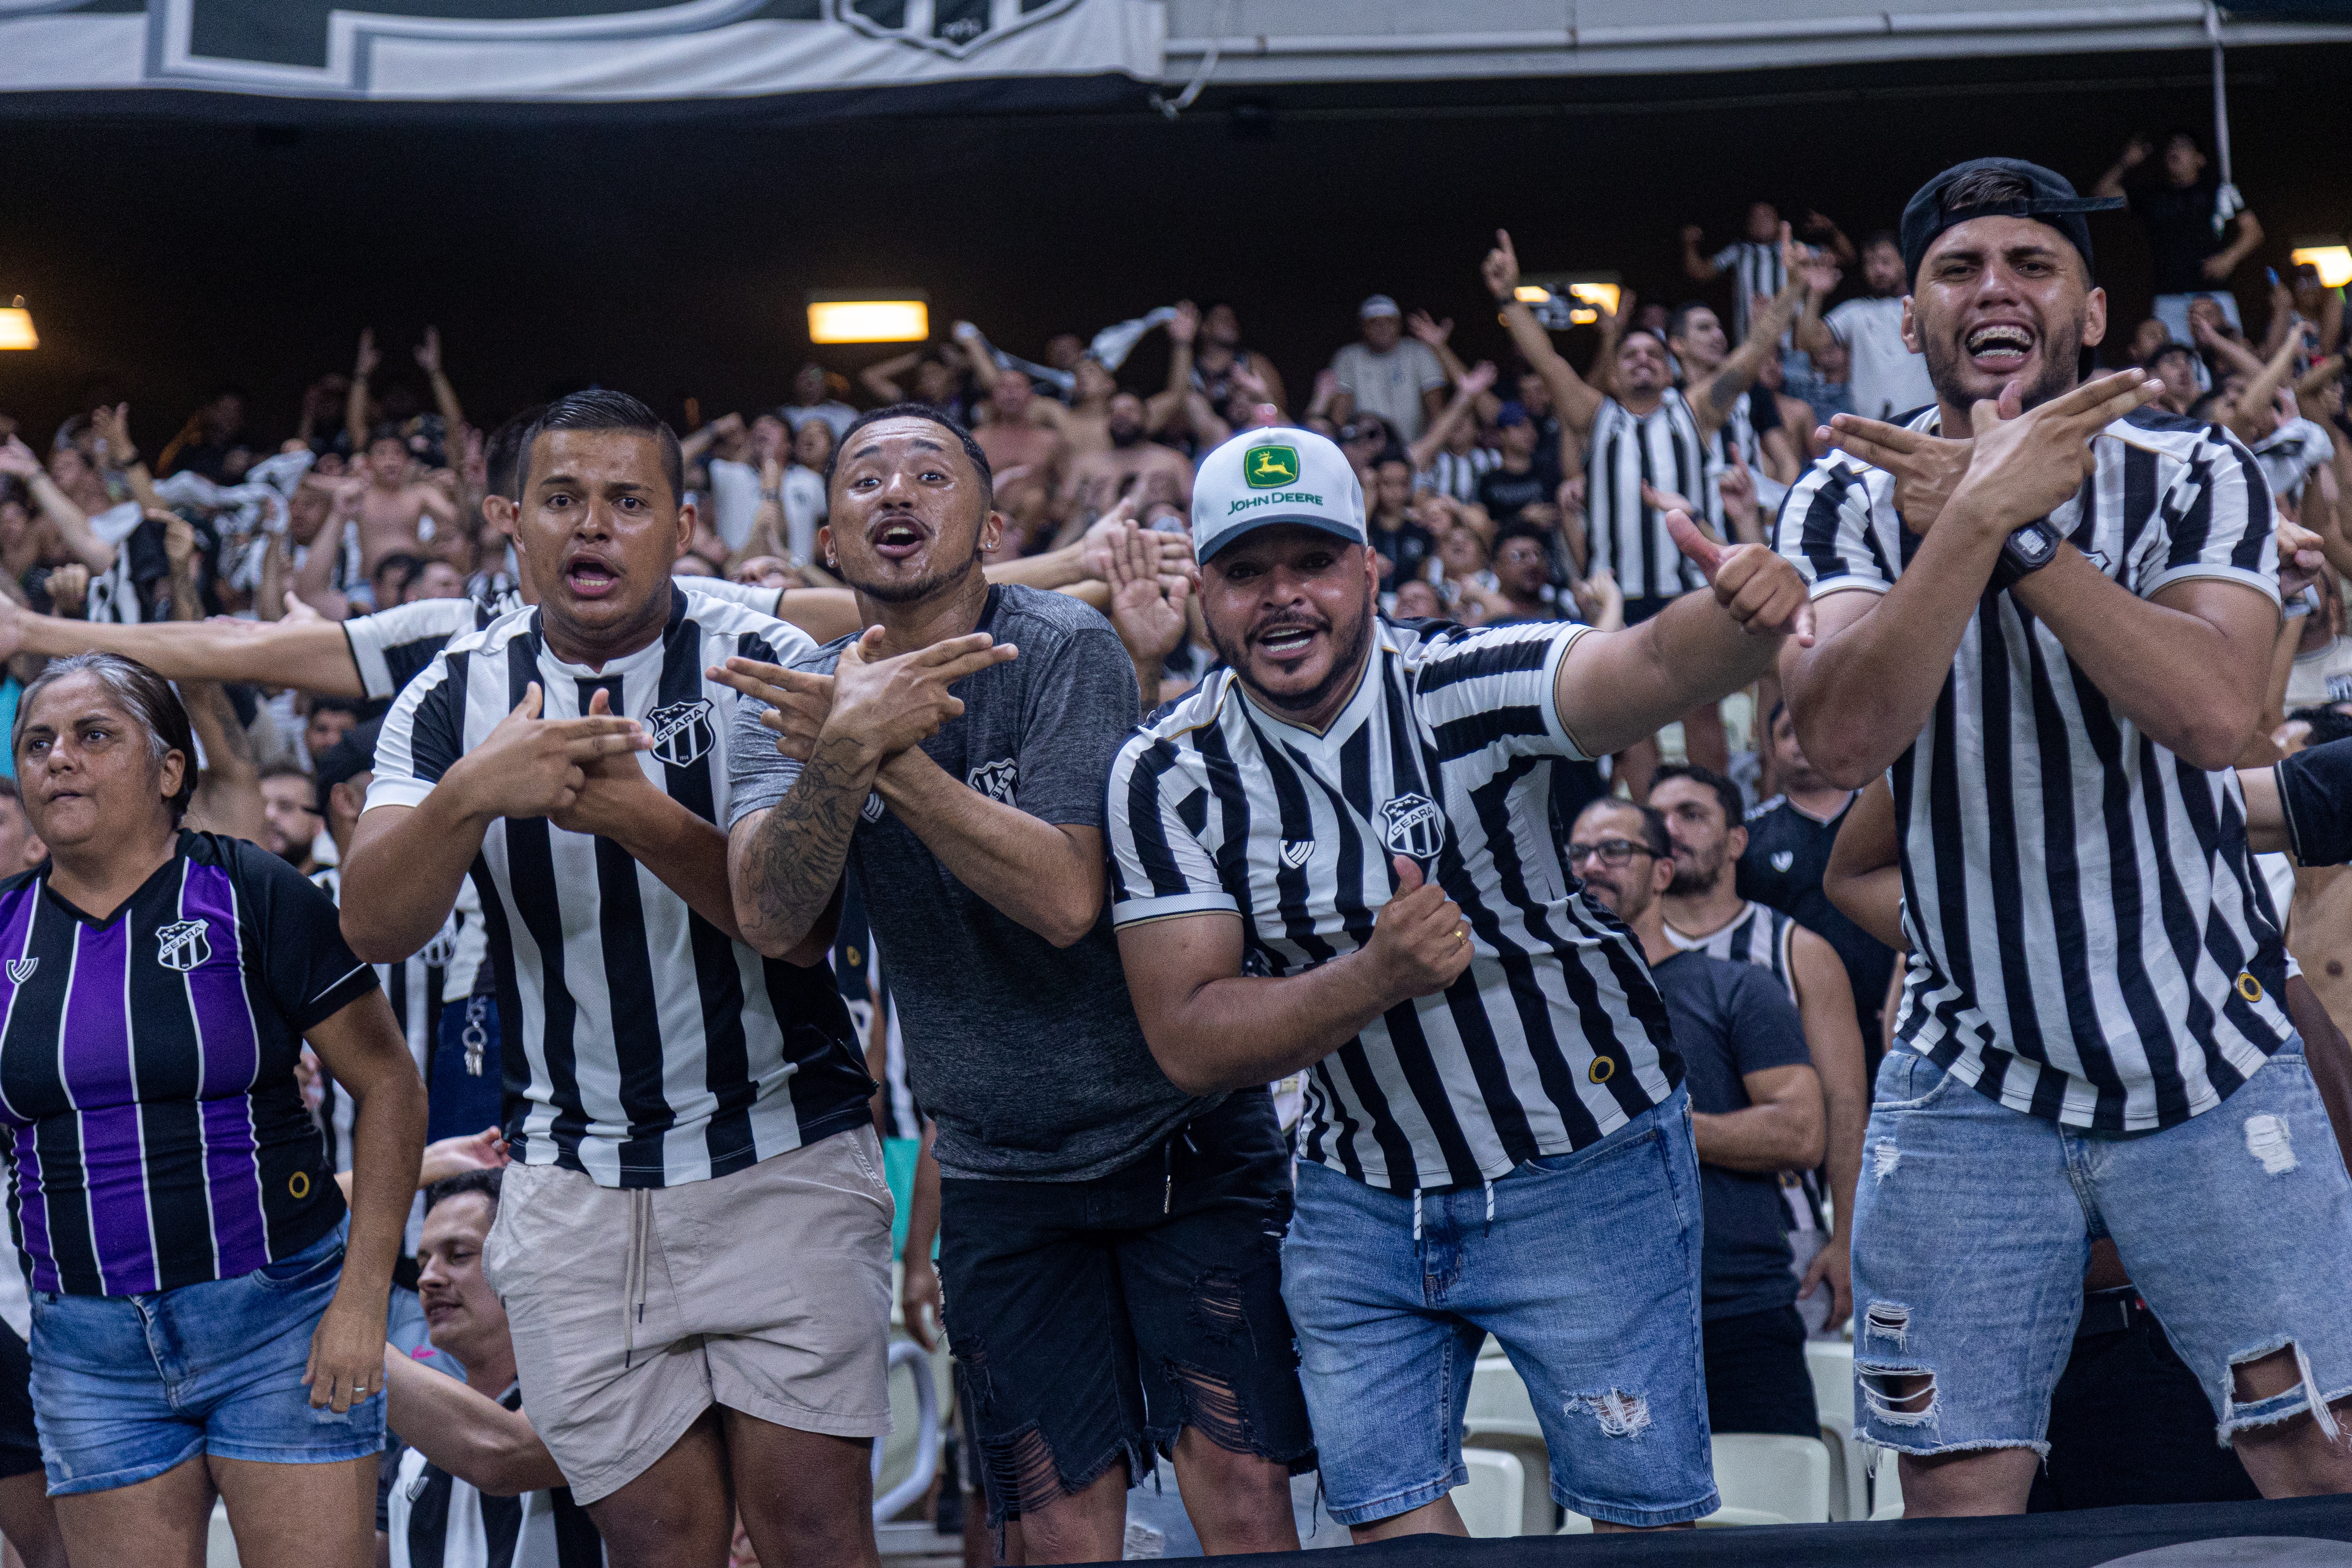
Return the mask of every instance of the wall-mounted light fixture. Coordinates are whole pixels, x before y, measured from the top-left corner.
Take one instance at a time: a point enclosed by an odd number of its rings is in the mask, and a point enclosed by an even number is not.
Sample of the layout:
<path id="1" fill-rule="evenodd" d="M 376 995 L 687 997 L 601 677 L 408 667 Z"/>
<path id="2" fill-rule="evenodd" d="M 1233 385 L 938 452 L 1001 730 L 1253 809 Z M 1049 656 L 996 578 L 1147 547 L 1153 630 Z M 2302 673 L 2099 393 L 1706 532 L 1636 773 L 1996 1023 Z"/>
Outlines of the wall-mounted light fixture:
<path id="1" fill-rule="evenodd" d="M 921 290 L 895 290 L 861 293 L 813 292 L 807 299 L 809 334 L 812 342 L 819 344 L 926 342 L 929 336 L 927 297 Z"/>

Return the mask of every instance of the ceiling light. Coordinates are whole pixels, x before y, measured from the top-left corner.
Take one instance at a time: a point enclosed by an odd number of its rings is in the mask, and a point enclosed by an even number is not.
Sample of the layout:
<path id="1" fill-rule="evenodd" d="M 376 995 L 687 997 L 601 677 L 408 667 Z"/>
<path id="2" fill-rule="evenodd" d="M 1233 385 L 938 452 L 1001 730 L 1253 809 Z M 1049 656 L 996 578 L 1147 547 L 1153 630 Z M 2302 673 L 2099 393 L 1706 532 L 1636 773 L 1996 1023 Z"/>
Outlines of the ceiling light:
<path id="1" fill-rule="evenodd" d="M 2336 236 L 2320 236 L 2298 239 L 2291 254 L 2291 262 L 2297 266 L 2308 264 L 2315 268 L 2323 285 L 2331 288 L 2342 287 L 2352 280 L 2352 250 Z"/>
<path id="2" fill-rule="evenodd" d="M 920 290 L 901 290 L 884 295 L 812 293 L 807 305 L 810 340 L 818 344 L 924 342 L 929 337 L 927 300 Z"/>
<path id="3" fill-rule="evenodd" d="M 18 295 L 8 307 L 0 307 L 0 350 L 30 350 L 38 347 L 38 339 L 29 310 L 26 308 L 24 300 Z"/>

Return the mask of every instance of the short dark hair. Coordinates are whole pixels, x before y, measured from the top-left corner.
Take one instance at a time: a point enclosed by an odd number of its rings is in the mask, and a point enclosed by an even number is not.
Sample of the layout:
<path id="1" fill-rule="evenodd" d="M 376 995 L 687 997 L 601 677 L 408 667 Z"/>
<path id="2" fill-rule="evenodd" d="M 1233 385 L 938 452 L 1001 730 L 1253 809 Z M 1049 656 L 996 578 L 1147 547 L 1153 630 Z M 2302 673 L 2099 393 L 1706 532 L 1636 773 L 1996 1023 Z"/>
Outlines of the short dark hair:
<path id="1" fill-rule="evenodd" d="M 318 695 L 310 698 L 305 718 L 323 711 L 346 712 L 358 716 L 364 715 L 373 704 L 371 700 L 327 695 Z"/>
<path id="2" fill-rule="evenodd" d="M 2296 709 L 2287 715 L 2289 720 L 2305 721 L 2310 727 L 2307 744 L 2317 745 L 2352 737 L 2352 713 L 2344 712 L 2344 704 L 2331 704 Z"/>
<path id="3" fill-rule="evenodd" d="M 866 426 L 887 419 L 912 418 L 930 422 L 953 434 L 981 479 L 985 510 L 993 509 L 993 475 L 987 456 L 968 428 L 949 415 L 932 405 L 915 402 L 901 402 L 863 414 L 851 423 L 829 453 L 823 478 L 829 498 L 841 454 L 848 448 L 852 437 Z"/>
<path id="4" fill-rule="evenodd" d="M 1901 242 L 1898 235 L 1893 230 L 1882 228 L 1872 231 L 1864 237 L 1857 253 L 1882 246 L 1892 248 L 1901 255 Z"/>
<path id="5" fill-rule="evenodd" d="M 2164 361 L 2176 356 L 2188 358 L 2193 365 L 2199 361 L 2196 351 L 2189 345 L 2174 341 L 2168 341 L 2149 356 L 2145 368 L 2152 371 Z"/>
<path id="6" fill-rule="evenodd" d="M 370 430 L 366 446 L 371 448 L 377 444 L 388 441 L 400 445 L 405 453 L 407 447 L 406 439 L 398 426 L 388 422 L 377 424 Z"/>
<path id="7" fill-rule="evenodd" d="M 2186 416 L 2194 420 L 2210 423 L 2215 410 L 2222 400 L 2222 395 L 2217 391 L 2209 391 L 2202 394 L 2190 403 L 2186 411 Z"/>
<path id="8" fill-rule="evenodd" d="M 1612 808 L 1635 814 L 1641 820 L 1645 846 L 1654 857 L 1662 859 L 1671 858 L 1673 849 L 1671 836 L 1664 816 L 1654 808 L 1618 795 L 1604 795 L 1588 804 L 1579 814 L 1579 817 L 1599 809 Z"/>
<path id="9" fill-rule="evenodd" d="M 486 439 L 484 451 L 488 493 L 519 500 L 519 481 L 525 447 L 525 436 L 548 405 L 542 404 L 522 410 L 498 426 Z"/>
<path id="10" fill-rule="evenodd" d="M 2022 176 L 2000 168 L 1979 168 L 1969 171 L 1954 180 L 1940 192 L 1940 205 L 1945 213 L 2005 203 L 2030 201 L 2033 195 L 2032 184 Z"/>
<path id="11" fill-rule="evenodd" d="M 1678 305 L 1670 314 L 1666 330 L 1668 339 L 1684 337 L 1689 318 L 1696 312 L 1704 310 L 1715 315 L 1713 307 L 1702 301 L 1693 300 Z"/>
<path id="12" fill-rule="evenodd" d="M 198 755 L 188 714 L 172 683 L 143 664 L 115 654 L 90 651 L 53 661 L 20 694 L 11 737 L 11 757 L 21 757 L 22 733 L 37 698 L 47 687 L 78 673 L 92 673 L 124 709 L 148 731 L 152 753 L 158 763 L 175 749 L 184 757 L 184 775 L 176 794 L 167 803 L 173 826 L 180 825 L 198 783 Z"/>
<path id="13" fill-rule="evenodd" d="M 1729 778 L 1703 765 L 1686 763 L 1664 764 L 1654 773 L 1651 786 L 1654 792 L 1657 785 L 1674 778 L 1687 779 L 1715 794 L 1723 811 L 1727 829 L 1741 826 L 1745 819 L 1746 799 L 1738 785 Z"/>
<path id="14" fill-rule="evenodd" d="M 1515 540 L 1527 540 L 1534 542 L 1549 555 L 1552 536 L 1549 531 L 1523 521 L 1515 520 L 1502 527 L 1497 532 L 1493 552 L 1498 554 L 1503 545 Z"/>
<path id="15" fill-rule="evenodd" d="M 471 1169 L 434 1182 L 424 1189 L 424 1213 L 428 1214 L 440 1203 L 469 1194 L 478 1194 L 487 1197 L 494 1215 L 500 1200 L 502 1168 Z"/>
<path id="16" fill-rule="evenodd" d="M 331 747 L 313 759 L 320 815 L 325 816 L 328 792 L 361 773 L 373 771 L 373 760 L 383 721 L 377 718 L 354 727 Z"/>
<path id="17" fill-rule="evenodd" d="M 678 440 L 673 429 L 639 400 L 623 392 L 593 388 L 557 398 L 541 408 L 529 425 L 520 441 L 514 492 L 519 499 L 528 486 L 531 450 L 540 436 L 552 430 L 600 431 L 610 430 L 630 431 L 653 437 L 658 446 L 664 478 L 670 487 L 673 505 L 684 500 L 684 466 Z"/>
<path id="18" fill-rule="evenodd" d="M 381 581 L 387 573 L 397 572 L 395 588 L 404 589 L 425 566 L 425 557 L 408 552 L 393 552 L 380 558 L 370 574 L 371 584 Z M 386 609 L 394 606 L 378 605 L 377 609 Z"/>
<path id="19" fill-rule="evenodd" d="M 1374 469 L 1392 464 L 1401 464 L 1411 469 L 1412 466 L 1412 459 L 1409 451 L 1402 446 L 1392 444 L 1383 449 L 1371 462 Z"/>

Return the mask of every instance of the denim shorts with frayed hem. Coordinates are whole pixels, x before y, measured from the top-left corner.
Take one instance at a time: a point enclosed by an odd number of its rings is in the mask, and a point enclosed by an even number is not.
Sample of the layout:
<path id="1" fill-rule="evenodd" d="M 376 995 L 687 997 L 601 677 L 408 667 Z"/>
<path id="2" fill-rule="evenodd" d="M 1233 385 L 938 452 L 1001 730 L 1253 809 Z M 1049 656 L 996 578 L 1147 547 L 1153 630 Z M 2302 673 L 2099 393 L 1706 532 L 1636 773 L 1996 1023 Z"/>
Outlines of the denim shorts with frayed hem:
<path id="1" fill-rule="evenodd" d="M 2352 1301 L 2341 1286 L 2352 1252 L 2352 1186 L 2298 1040 L 2292 1039 L 2218 1106 L 2168 1129 L 2117 1135 L 2085 1131 L 2007 1108 L 1910 1049 L 1890 1049 L 1879 1070 L 1857 1195 L 1853 1258 L 1857 1412 L 1867 1441 L 1917 1456 L 2010 1447 L 2046 1453 L 2049 1402 L 2074 1348 L 2091 1243 L 2111 1237 L 2134 1284 L 2213 1406 L 2218 1440 L 2297 1415 L 2352 1392 Z M 2271 1398 L 2242 1403 L 2233 1396 L 2233 1368 L 2293 1347 L 2298 1382 Z"/>
<path id="2" fill-rule="evenodd" d="M 32 1396 L 50 1496 L 111 1490 L 150 1479 L 200 1454 L 272 1463 L 327 1464 L 373 1455 L 384 1447 L 384 1396 L 380 1389 L 341 1415 L 311 1405 L 305 1384 L 311 1337 L 341 1279 L 349 1220 L 304 1250 L 243 1276 L 152 1293 L 110 1297 L 37 1292 L 32 1294 Z"/>
<path id="3" fill-rule="evenodd" d="M 1434 1502 L 1468 1479 L 1459 1443 L 1477 1349 L 1491 1331 L 1524 1380 L 1550 1454 L 1552 1498 L 1587 1518 L 1643 1528 L 1685 1522 L 1716 1511 L 1700 1323 L 1702 1204 L 1687 1096 L 1682 1089 L 1584 1149 L 1528 1161 L 1489 1185 L 1416 1194 L 1381 1191 L 1319 1164 L 1300 1162 L 1296 1218 L 1283 1252 L 1283 1292 L 1299 1333 L 1303 1377 L 1331 1515 L 1345 1524 L 1366 1525 Z"/>

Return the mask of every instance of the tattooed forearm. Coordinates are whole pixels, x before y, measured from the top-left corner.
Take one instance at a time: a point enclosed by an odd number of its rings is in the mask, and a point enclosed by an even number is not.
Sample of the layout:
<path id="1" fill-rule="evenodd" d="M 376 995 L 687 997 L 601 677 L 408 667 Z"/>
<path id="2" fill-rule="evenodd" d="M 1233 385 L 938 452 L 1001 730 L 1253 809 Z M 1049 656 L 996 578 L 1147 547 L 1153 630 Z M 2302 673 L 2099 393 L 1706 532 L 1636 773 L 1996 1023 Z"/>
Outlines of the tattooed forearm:
<path id="1" fill-rule="evenodd" d="M 840 880 L 849 845 L 872 782 L 873 766 L 856 756 L 856 747 L 822 742 L 789 791 L 761 824 L 749 847 L 744 870 L 751 909 L 739 910 L 757 931 L 756 943 L 764 952 L 782 952 L 797 945 L 823 916 Z"/>

